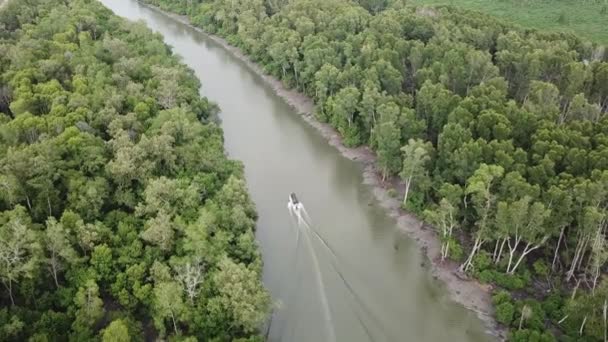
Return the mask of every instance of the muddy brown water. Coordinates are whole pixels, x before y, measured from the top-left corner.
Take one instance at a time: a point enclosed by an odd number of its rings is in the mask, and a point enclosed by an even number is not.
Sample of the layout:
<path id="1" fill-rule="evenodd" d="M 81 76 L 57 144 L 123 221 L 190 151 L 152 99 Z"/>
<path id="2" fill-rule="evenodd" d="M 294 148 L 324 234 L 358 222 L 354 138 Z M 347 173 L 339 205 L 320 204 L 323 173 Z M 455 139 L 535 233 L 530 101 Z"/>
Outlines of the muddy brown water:
<path id="1" fill-rule="evenodd" d="M 335 334 L 335 341 L 430 341 L 487 341 L 492 340 L 475 314 L 452 302 L 445 290 L 430 274 L 419 247 L 402 233 L 375 201 L 371 189 L 362 184 L 362 166 L 341 156 L 319 133 L 306 123 L 254 72 L 231 53 L 204 34 L 158 11 L 132 0 L 100 0 L 118 15 L 133 20 L 142 20 L 152 29 L 162 34 L 165 40 L 202 81 L 201 94 L 220 105 L 226 150 L 231 157 L 243 161 L 249 189 L 259 214 L 256 234 L 263 254 L 264 266 L 263 280 L 276 302 L 276 307 L 269 330 L 269 341 L 327 341 Z M 311 235 L 296 242 L 296 227 L 287 210 L 287 198 L 294 191 L 311 216 L 311 228 L 317 230 L 336 254 L 331 253 L 317 237 Z"/>

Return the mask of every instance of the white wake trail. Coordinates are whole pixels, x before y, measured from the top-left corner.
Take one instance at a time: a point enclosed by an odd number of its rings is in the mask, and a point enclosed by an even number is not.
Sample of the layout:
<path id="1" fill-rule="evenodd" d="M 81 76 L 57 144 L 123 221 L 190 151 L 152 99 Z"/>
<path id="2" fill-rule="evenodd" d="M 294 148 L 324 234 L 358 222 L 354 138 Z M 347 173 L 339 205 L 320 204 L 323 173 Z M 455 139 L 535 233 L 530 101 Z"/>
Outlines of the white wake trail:
<path id="1" fill-rule="evenodd" d="M 316 275 L 316 280 L 324 313 L 328 336 L 328 341 L 335 342 L 336 340 L 332 317 L 328 299 L 326 294 L 325 287 L 318 258 L 314 250 L 310 236 L 312 230 L 310 227 L 310 218 L 302 203 L 293 203 L 289 202 L 287 206 L 290 214 L 297 224 L 297 233 L 296 244 L 299 240 L 299 234 L 301 229 L 312 258 Z"/>

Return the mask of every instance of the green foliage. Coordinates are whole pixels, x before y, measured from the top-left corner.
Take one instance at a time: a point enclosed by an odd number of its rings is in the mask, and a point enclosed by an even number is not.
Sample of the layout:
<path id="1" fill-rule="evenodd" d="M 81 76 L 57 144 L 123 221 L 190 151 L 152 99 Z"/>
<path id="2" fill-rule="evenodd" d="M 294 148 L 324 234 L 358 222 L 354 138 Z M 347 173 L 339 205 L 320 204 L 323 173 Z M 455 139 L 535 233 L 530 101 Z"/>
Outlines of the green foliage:
<path id="1" fill-rule="evenodd" d="M 504 302 L 496 306 L 496 317 L 497 321 L 509 327 L 513 319 L 515 308 L 510 302 Z"/>
<path id="2" fill-rule="evenodd" d="M 516 304 L 516 312 L 517 328 L 521 323 L 521 327 L 541 331 L 545 330 L 545 313 L 542 307 L 541 303 L 533 299 L 528 299 L 523 301 L 518 301 Z"/>
<path id="3" fill-rule="evenodd" d="M 455 261 L 463 261 L 465 254 L 464 250 L 462 246 L 456 239 L 452 239 L 451 242 L 448 247 L 448 254 L 449 258 Z"/>
<path id="4" fill-rule="evenodd" d="M 490 269 L 486 269 L 478 273 L 479 280 L 485 283 L 494 283 L 506 289 L 511 290 L 520 290 L 524 288 L 528 285 L 529 281 L 525 276 L 518 273 L 513 275 L 507 274 Z"/>
<path id="5" fill-rule="evenodd" d="M 509 341 L 520 342 L 552 342 L 556 340 L 550 332 L 546 331 L 542 332 L 537 330 L 522 329 L 520 330 L 514 330 L 509 336 Z"/>
<path id="6" fill-rule="evenodd" d="M 244 264 L 237 264 L 227 258 L 223 258 L 218 264 L 219 270 L 214 275 L 213 281 L 218 286 L 219 290 L 218 295 L 210 300 L 210 304 L 211 310 L 220 310 L 222 314 L 228 317 L 229 321 L 224 323 L 230 329 L 241 329 L 246 332 L 253 332 L 257 330 L 266 317 L 270 302 L 270 297 L 263 291 L 259 282 L 256 272 L 246 268 Z"/>
<path id="7" fill-rule="evenodd" d="M 560 321 L 563 317 L 563 309 L 564 301 L 560 293 L 553 292 L 542 302 L 542 307 L 547 316 L 554 321 Z"/>
<path id="8" fill-rule="evenodd" d="M 96 1 L 14 0 L 0 11 L 0 116 L 0 279 L 4 285 L 0 293 L 0 340 L 37 341 L 143 341 L 143 327 L 153 322 L 159 337 L 169 340 L 189 336 L 194 340 L 259 340 L 258 328 L 269 312 L 270 302 L 261 282 L 261 259 L 253 233 L 257 215 L 246 189 L 241 165 L 224 156 L 222 131 L 213 121 L 218 108 L 199 96 L 199 81 L 170 51 L 160 38 L 141 23 L 130 23 L 117 17 Z M 175 3 L 172 9 L 179 9 L 184 3 Z M 222 310 L 210 310 L 213 303 Z"/>
<path id="9" fill-rule="evenodd" d="M 131 341 L 131 337 L 130 337 L 127 325 L 122 320 L 118 319 L 119 320 L 112 321 L 102 332 L 102 342 L 127 342 Z"/>
<path id="10" fill-rule="evenodd" d="M 546 277 L 549 275 L 550 271 L 550 266 L 543 260 L 539 259 L 533 263 L 533 267 L 535 274 L 541 277 Z"/>
<path id="11" fill-rule="evenodd" d="M 487 253 L 482 252 L 482 253 L 477 254 L 473 262 L 475 270 L 482 271 L 486 270 L 490 267 L 492 263 L 491 256 Z"/>
<path id="12" fill-rule="evenodd" d="M 500 290 L 492 296 L 492 301 L 494 305 L 498 305 L 506 302 L 510 302 L 511 300 L 511 296 L 508 291 L 502 290 Z"/>
<path id="13" fill-rule="evenodd" d="M 10 314 L 8 308 L 2 308 L 0 311 L 0 339 L 5 340 L 16 339 L 20 334 L 24 328 L 24 322 L 19 319 L 19 317 Z"/>

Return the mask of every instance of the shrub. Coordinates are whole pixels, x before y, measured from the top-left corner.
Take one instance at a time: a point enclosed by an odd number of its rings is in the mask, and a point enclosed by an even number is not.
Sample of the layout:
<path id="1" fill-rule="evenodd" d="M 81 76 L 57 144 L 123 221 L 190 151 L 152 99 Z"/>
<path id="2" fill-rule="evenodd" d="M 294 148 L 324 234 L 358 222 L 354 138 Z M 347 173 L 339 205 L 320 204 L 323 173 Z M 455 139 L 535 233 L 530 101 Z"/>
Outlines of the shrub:
<path id="1" fill-rule="evenodd" d="M 402 203 L 402 208 L 418 216 L 420 216 L 422 213 L 424 209 L 425 202 L 424 197 L 424 195 L 418 192 L 414 192 L 416 193 L 411 193 L 411 194 L 408 198 L 407 204 L 404 207 Z"/>
<path id="2" fill-rule="evenodd" d="M 489 270 L 485 270 L 478 274 L 477 278 L 483 283 L 494 283 L 495 281 L 495 275 L 493 271 Z"/>
<path id="3" fill-rule="evenodd" d="M 460 243 L 454 239 L 453 238 L 450 242 L 449 251 L 449 255 L 450 259 L 457 261 L 462 261 L 464 258 L 464 251 Z"/>
<path id="4" fill-rule="evenodd" d="M 548 317 L 553 320 L 556 321 L 560 320 L 563 316 L 563 299 L 559 293 L 552 293 L 542 302 L 542 307 Z"/>
<path id="5" fill-rule="evenodd" d="M 547 277 L 549 273 L 549 267 L 547 263 L 543 260 L 539 259 L 540 260 L 535 261 L 533 265 L 533 268 L 536 275 L 543 277 Z"/>
<path id="6" fill-rule="evenodd" d="M 481 272 L 489 268 L 492 263 L 491 257 L 490 257 L 489 253 L 488 253 L 484 251 L 480 251 L 475 257 L 473 261 L 474 268 L 477 272 Z"/>
<path id="7" fill-rule="evenodd" d="M 516 330 L 510 333 L 509 341 L 524 342 L 552 342 L 556 340 L 551 333 L 547 331 L 542 332 L 537 330 L 524 329 L 520 330 Z"/>
<path id="8" fill-rule="evenodd" d="M 526 286 L 526 282 L 521 276 L 516 274 L 514 275 L 509 275 L 504 273 L 494 272 L 494 280 L 496 284 L 507 289 L 512 290 L 516 290 L 524 288 Z"/>
<path id="9" fill-rule="evenodd" d="M 492 300 L 494 305 L 498 305 L 507 302 L 511 302 L 511 297 L 510 293 L 504 290 L 499 290 L 493 295 Z"/>
<path id="10" fill-rule="evenodd" d="M 518 325 L 520 320 L 523 307 L 526 306 L 529 308 L 528 315 L 524 320 L 522 327 L 524 327 L 535 330 L 541 330 L 541 331 L 545 329 L 545 313 L 540 303 L 535 300 L 529 299 L 524 301 L 518 302 L 516 305 L 516 311 L 517 315 L 516 320 L 517 321 L 513 323 Z"/>
<path id="11" fill-rule="evenodd" d="M 514 305 L 509 302 L 504 302 L 502 303 L 496 307 L 496 320 L 501 323 L 506 325 L 509 326 L 513 320 L 515 309 Z"/>

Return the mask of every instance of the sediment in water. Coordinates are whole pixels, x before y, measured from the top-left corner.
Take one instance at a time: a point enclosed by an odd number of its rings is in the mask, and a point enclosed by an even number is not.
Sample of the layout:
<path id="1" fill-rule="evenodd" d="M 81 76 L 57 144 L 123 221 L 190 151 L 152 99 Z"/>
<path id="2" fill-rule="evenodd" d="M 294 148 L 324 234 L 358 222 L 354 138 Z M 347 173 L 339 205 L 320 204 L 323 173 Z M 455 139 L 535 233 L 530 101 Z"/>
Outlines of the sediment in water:
<path id="1" fill-rule="evenodd" d="M 389 216 L 396 220 L 397 226 L 411 238 L 415 240 L 423 252 L 430 261 L 430 270 L 433 277 L 441 281 L 445 286 L 452 300 L 472 311 L 484 322 L 490 334 L 501 340 L 506 340 L 506 330 L 498 325 L 494 317 L 494 309 L 491 299 L 491 286 L 482 284 L 475 280 L 463 277 L 458 272 L 458 265 L 450 261 L 441 262 L 440 253 L 441 243 L 435 230 L 413 215 L 401 209 L 401 203 L 399 199 L 404 193 L 404 185 L 396 176 L 382 182 L 375 153 L 368 146 L 362 146 L 351 148 L 345 146 L 339 133 L 328 124 L 318 121 L 314 116 L 314 101 L 309 97 L 295 90 L 289 89 L 278 79 L 265 73 L 261 67 L 253 61 L 238 48 L 229 44 L 225 39 L 207 32 L 202 29 L 191 24 L 188 17 L 168 12 L 140 1 L 141 4 L 160 12 L 190 27 L 203 34 L 230 52 L 260 77 L 272 88 L 275 93 L 294 109 L 309 124 L 318 130 L 323 137 L 345 157 L 363 164 L 363 182 L 372 188 L 374 195 L 380 206 L 386 210 Z M 396 189 L 398 197 L 393 197 L 389 195 L 389 189 Z"/>

